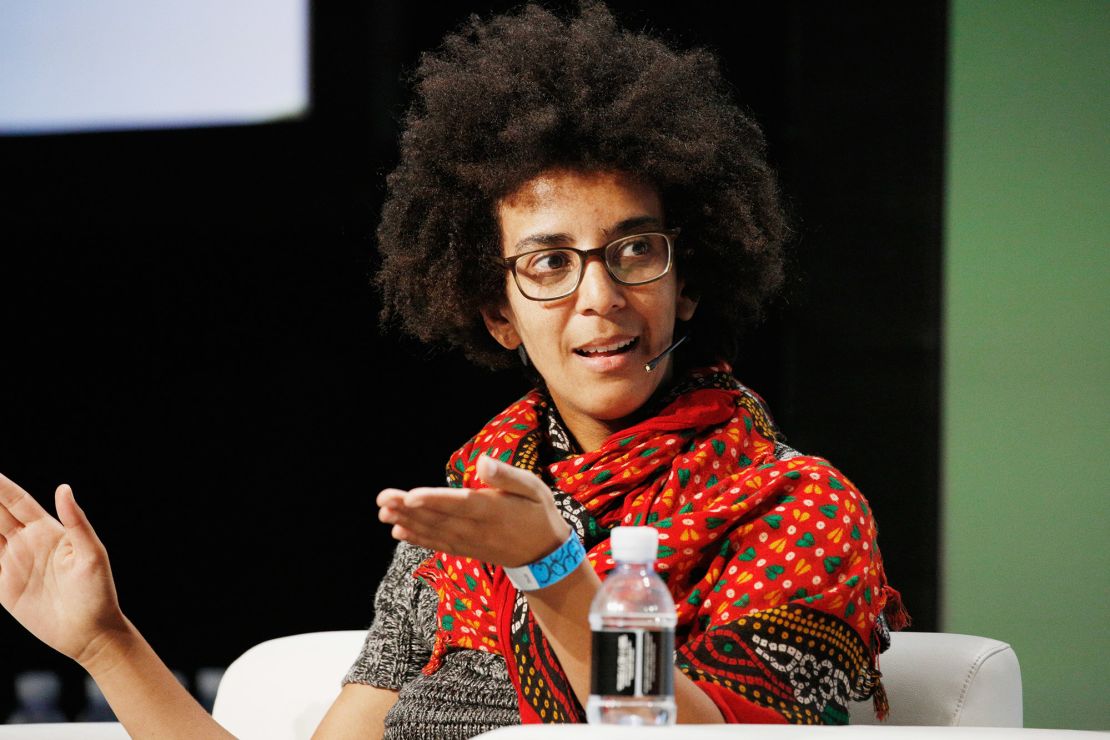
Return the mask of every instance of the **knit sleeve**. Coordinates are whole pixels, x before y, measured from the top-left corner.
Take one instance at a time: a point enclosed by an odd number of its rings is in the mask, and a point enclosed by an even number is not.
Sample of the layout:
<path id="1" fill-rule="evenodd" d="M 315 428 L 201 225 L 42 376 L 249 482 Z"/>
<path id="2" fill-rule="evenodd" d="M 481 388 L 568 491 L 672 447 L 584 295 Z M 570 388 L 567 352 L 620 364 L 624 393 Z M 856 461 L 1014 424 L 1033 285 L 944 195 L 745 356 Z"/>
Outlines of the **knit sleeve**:
<path id="1" fill-rule="evenodd" d="M 396 547 L 392 561 L 376 593 L 374 607 L 374 617 L 361 653 L 344 678 L 343 684 L 356 683 L 396 690 L 417 676 L 430 657 L 434 633 L 435 596 L 425 584 L 413 577 L 413 570 L 431 554 L 429 550 L 402 542 Z"/>

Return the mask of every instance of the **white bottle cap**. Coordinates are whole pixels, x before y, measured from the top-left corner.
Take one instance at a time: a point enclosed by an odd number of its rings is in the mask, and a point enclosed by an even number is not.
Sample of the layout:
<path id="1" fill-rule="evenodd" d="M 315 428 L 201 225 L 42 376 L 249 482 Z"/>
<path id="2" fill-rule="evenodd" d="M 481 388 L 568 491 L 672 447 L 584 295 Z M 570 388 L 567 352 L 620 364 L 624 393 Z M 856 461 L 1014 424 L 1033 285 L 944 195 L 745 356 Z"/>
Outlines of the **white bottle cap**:
<path id="1" fill-rule="evenodd" d="M 635 526 L 619 526 L 612 529 L 610 533 L 610 543 L 614 560 L 622 562 L 639 563 L 655 562 L 657 555 L 658 531 L 651 527 Z"/>

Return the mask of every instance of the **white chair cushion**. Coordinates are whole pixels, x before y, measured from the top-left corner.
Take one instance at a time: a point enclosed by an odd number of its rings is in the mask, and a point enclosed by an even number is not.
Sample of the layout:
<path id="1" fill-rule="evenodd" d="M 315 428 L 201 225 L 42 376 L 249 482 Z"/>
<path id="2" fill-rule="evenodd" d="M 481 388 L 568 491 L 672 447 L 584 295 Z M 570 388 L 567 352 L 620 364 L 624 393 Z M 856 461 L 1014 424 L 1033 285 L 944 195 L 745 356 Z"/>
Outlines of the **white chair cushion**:
<path id="1" fill-rule="evenodd" d="M 309 738 L 340 691 L 342 679 L 359 654 L 365 637 L 365 630 L 352 630 L 301 634 L 271 640 L 252 647 L 229 666 L 219 686 L 213 709 L 213 717 L 234 735 L 245 740 L 289 740 Z"/>
<path id="2" fill-rule="evenodd" d="M 1008 644 L 993 639 L 959 634 L 903 632 L 892 634 L 892 647 L 880 657 L 880 666 L 890 705 L 890 715 L 883 724 L 895 725 L 1022 727 L 1023 720 L 1021 676 L 1017 656 Z M 869 701 L 850 705 L 851 724 L 878 724 Z"/>

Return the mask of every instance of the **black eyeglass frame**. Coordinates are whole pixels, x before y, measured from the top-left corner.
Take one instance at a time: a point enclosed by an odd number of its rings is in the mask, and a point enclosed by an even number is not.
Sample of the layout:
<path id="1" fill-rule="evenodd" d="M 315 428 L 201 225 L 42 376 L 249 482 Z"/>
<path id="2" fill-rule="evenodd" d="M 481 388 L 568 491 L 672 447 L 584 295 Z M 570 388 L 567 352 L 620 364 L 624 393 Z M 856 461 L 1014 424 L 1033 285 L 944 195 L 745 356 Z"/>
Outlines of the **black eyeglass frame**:
<path id="1" fill-rule="evenodd" d="M 668 230 L 641 232 L 620 237 L 602 246 L 587 250 L 583 250 L 572 247 L 546 247 L 529 251 L 507 258 L 501 258 L 498 264 L 511 271 L 515 284 L 522 296 L 529 300 L 538 301 L 550 301 L 563 299 L 575 293 L 580 286 L 584 275 L 587 262 L 590 255 L 598 254 L 610 278 L 619 285 L 628 286 L 646 285 L 665 277 L 673 268 L 675 253 L 675 241 L 682 229 L 676 227 Z M 521 286 L 516 270 L 516 262 L 525 257 L 546 251 L 569 251 L 580 255 L 580 264 L 578 277 L 573 287 L 561 295 L 544 298 L 530 297 Z M 668 250 L 667 264 L 664 270 L 657 276 L 645 281 L 628 282 L 616 276 L 606 258 L 606 251 L 618 243 L 639 237 L 659 235 L 665 238 Z"/>

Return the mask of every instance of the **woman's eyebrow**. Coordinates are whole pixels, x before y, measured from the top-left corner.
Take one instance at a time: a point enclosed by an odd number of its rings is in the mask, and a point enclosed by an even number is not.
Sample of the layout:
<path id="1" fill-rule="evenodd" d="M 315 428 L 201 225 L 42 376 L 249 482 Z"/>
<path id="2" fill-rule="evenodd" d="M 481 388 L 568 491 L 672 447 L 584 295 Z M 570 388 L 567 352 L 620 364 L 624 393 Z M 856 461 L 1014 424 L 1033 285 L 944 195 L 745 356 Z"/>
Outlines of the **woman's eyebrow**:
<path id="1" fill-rule="evenodd" d="M 562 246 L 574 242 L 574 237 L 566 233 L 542 233 L 525 236 L 513 246 L 512 253 L 520 253 L 534 247 Z M 648 215 L 642 215 L 625 219 L 611 227 L 604 229 L 602 233 L 608 238 L 614 238 L 614 235 L 623 235 L 643 227 L 662 228 L 662 223 L 659 218 Z"/>
<path id="2" fill-rule="evenodd" d="M 607 237 L 623 234 L 645 227 L 661 229 L 663 225 L 660 219 L 656 217 L 648 215 L 642 215 L 624 219 L 613 227 L 603 230 Z"/>
<path id="3" fill-rule="evenodd" d="M 569 243 L 573 243 L 574 239 L 570 234 L 564 233 L 541 233 L 527 236 L 523 238 L 514 245 L 512 253 L 520 253 L 532 247 L 562 246 Z"/>

